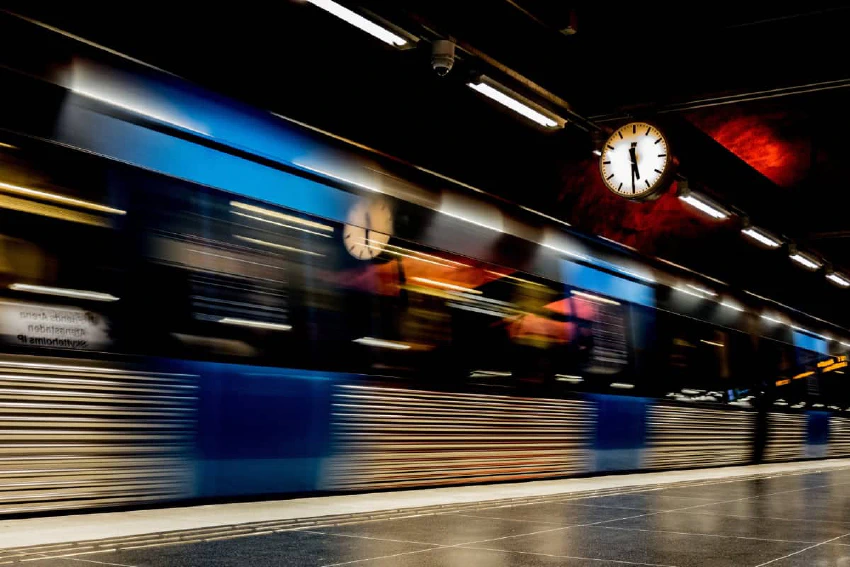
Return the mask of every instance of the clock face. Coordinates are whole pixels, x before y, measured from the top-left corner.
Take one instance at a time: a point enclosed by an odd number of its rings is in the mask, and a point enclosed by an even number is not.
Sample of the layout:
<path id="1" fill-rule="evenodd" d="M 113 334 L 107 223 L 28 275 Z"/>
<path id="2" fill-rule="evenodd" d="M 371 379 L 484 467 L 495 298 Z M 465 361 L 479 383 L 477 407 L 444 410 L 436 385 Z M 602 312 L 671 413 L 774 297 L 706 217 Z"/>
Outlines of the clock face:
<path id="1" fill-rule="evenodd" d="M 388 203 L 382 199 L 363 200 L 354 206 L 349 213 L 343 232 L 343 241 L 348 252 L 355 258 L 362 260 L 370 260 L 381 254 L 388 242 L 392 233 L 393 223 L 392 211 Z"/>
<path id="2" fill-rule="evenodd" d="M 608 188 L 616 194 L 629 199 L 646 199 L 656 195 L 659 190 L 663 188 L 671 168 L 671 159 L 666 138 L 654 125 L 640 122 L 626 124 L 615 131 L 605 143 L 599 161 L 602 178 Z"/>

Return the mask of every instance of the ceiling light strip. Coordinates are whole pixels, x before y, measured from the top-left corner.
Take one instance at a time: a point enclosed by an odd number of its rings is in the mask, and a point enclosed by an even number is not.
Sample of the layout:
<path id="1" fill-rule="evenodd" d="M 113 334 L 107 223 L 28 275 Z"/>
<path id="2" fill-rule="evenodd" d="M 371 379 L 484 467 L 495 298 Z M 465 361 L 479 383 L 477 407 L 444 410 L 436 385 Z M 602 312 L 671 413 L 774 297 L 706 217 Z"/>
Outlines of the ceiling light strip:
<path id="1" fill-rule="evenodd" d="M 836 273 L 831 273 L 826 276 L 829 280 L 838 285 L 842 287 L 846 287 L 850 286 L 850 280 Z"/>
<path id="2" fill-rule="evenodd" d="M 789 256 L 791 260 L 810 270 L 815 270 L 819 269 L 822 265 L 821 263 L 812 257 L 806 254 L 798 252 L 795 252 Z"/>
<path id="3" fill-rule="evenodd" d="M 306 0 L 311 4 L 322 9 L 353 26 L 392 46 L 399 47 L 406 45 L 408 43 L 406 39 L 351 10 L 331 0 Z"/>
<path id="4" fill-rule="evenodd" d="M 564 123 L 563 119 L 556 120 L 555 115 L 546 111 L 541 107 L 529 101 L 517 93 L 486 77 L 481 77 L 478 82 L 466 83 L 470 88 L 541 126 L 554 129 L 560 127 Z"/>
<path id="5" fill-rule="evenodd" d="M 720 220 L 724 220 L 730 217 L 731 213 L 718 205 L 706 197 L 693 192 L 687 194 L 678 196 L 682 201 L 711 217 Z"/>
<path id="6" fill-rule="evenodd" d="M 782 241 L 764 230 L 753 227 L 748 227 L 743 229 L 742 230 L 742 234 L 755 241 L 765 246 L 772 248 L 777 248 L 782 245 Z"/>

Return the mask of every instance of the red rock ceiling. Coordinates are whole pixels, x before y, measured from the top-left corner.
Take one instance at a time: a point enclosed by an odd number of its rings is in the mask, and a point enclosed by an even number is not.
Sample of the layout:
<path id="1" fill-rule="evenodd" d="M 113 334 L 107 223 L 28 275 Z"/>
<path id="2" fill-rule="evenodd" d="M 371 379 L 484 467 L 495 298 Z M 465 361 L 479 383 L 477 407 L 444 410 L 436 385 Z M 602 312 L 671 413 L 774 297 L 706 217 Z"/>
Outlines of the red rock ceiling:
<path id="1" fill-rule="evenodd" d="M 801 117 L 789 111 L 772 109 L 761 111 L 734 106 L 727 106 L 722 111 L 712 108 L 690 113 L 686 118 L 742 160 L 780 186 L 791 187 L 801 182 L 809 170 L 811 151 L 811 138 L 800 131 L 798 126 Z"/>

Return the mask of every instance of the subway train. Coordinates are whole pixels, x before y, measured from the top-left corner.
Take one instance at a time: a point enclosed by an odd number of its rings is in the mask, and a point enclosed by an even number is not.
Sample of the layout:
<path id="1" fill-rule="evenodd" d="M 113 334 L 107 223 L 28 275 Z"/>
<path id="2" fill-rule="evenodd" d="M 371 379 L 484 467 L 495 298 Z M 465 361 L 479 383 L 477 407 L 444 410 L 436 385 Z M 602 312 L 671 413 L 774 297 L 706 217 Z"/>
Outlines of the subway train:
<path id="1" fill-rule="evenodd" d="M 329 492 L 362 491 L 553 478 L 575 475 L 733 465 L 850 455 L 850 397 L 846 387 L 847 339 L 832 325 L 576 230 L 541 212 L 510 205 L 445 178 L 281 117 L 211 93 L 181 79 L 17 17 L 3 13 L 0 126 L 0 515 Z"/>

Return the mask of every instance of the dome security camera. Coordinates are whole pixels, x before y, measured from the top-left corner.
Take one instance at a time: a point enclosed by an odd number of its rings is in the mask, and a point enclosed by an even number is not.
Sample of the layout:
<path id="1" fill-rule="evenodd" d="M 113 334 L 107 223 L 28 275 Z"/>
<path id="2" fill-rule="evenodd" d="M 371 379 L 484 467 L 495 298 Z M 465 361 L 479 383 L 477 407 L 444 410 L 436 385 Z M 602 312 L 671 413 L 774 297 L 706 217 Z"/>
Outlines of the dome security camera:
<path id="1" fill-rule="evenodd" d="M 450 72 L 453 67 L 455 59 L 455 45 L 452 41 L 440 39 L 433 42 L 432 47 L 431 66 L 438 76 L 444 77 Z"/>

